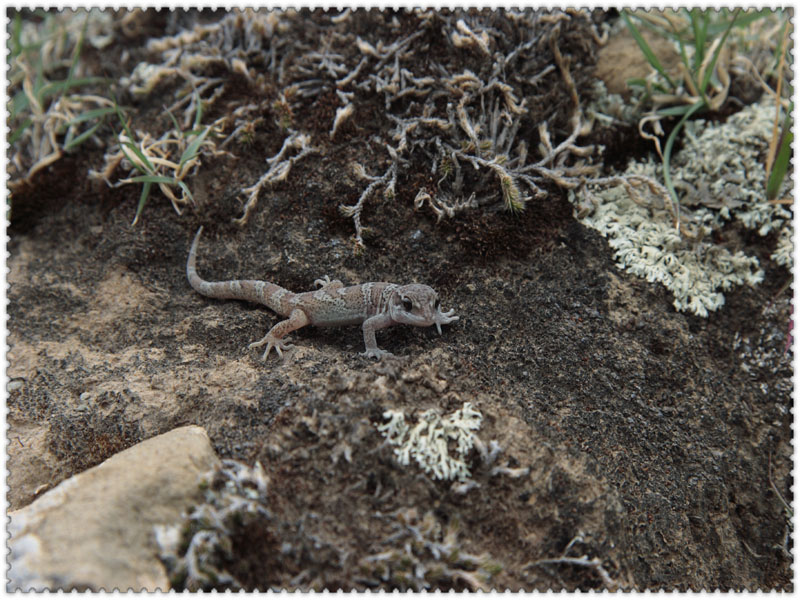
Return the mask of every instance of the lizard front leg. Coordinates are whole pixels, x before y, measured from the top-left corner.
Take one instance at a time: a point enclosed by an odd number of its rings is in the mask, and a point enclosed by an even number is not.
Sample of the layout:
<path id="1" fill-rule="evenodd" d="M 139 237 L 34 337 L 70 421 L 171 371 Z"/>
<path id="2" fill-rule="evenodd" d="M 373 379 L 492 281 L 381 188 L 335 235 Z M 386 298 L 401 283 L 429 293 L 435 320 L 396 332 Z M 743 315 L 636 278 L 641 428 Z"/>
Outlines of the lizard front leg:
<path id="1" fill-rule="evenodd" d="M 361 355 L 370 358 L 375 358 L 379 359 L 385 356 L 393 356 L 390 352 L 382 350 L 377 347 L 375 332 L 379 329 L 385 328 L 396 324 L 389 314 L 380 314 L 369 318 L 363 322 L 362 327 L 366 349 Z"/>
<path id="2" fill-rule="evenodd" d="M 266 344 L 267 347 L 261 359 L 265 361 L 274 346 L 278 355 L 282 357 L 282 351 L 294 346 L 287 344 L 282 338 L 292 331 L 310 324 L 310 320 L 303 310 L 297 308 L 292 311 L 287 319 L 278 323 L 272 327 L 265 337 L 260 340 L 249 345 L 248 348 L 257 348 Z"/>
<path id="3" fill-rule="evenodd" d="M 327 274 L 322 278 L 314 280 L 314 285 L 320 288 L 320 291 L 324 290 L 324 291 L 329 293 L 337 290 L 343 287 L 344 284 L 339 280 L 331 280 L 329 276 Z"/>

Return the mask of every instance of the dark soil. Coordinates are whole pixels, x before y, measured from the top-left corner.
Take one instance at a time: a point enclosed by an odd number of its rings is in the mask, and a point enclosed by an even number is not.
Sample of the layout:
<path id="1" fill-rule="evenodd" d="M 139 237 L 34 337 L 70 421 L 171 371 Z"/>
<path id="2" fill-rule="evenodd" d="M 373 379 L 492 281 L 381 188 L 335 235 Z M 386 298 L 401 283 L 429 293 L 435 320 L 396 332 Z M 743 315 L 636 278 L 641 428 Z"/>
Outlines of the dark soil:
<path id="1" fill-rule="evenodd" d="M 133 185 L 114 189 L 87 181 L 86 172 L 102 164 L 102 152 L 79 152 L 57 162 L 12 196 L 8 305 L 9 322 L 8 475 L 10 509 L 24 506 L 43 490 L 142 440 L 189 423 L 205 427 L 221 457 L 261 463 L 270 477 L 269 498 L 273 527 L 240 533 L 228 569 L 249 589 L 276 586 L 370 587 L 371 575 L 358 571 L 363 558 L 383 551 L 401 510 L 432 511 L 442 523 L 457 521 L 464 551 L 489 554 L 503 568 L 490 585 L 513 589 L 597 589 L 604 585 L 596 569 L 560 563 L 532 566 L 538 560 L 563 556 L 597 558 L 617 585 L 642 589 L 792 589 L 791 524 L 778 494 L 792 503 L 791 351 L 786 348 L 791 312 L 788 271 L 770 263 L 768 247 L 759 254 L 767 274 L 762 286 L 726 291 L 726 306 L 706 319 L 675 312 L 668 291 L 617 270 L 605 240 L 576 222 L 564 194 L 555 188 L 520 214 L 476 210 L 442 222 L 412 204 L 423 170 L 407 169 L 392 201 L 372 197 L 364 211 L 366 251 L 353 253 L 351 220 L 338 213 L 338 204 L 353 204 L 365 186 L 353 178 L 348 164 L 357 156 L 378 173 L 382 153 L 370 148 L 369 139 L 386 124 L 363 120 L 343 128 L 333 143 L 328 136 L 333 110 L 321 96 L 295 117 L 294 128 L 311 133 L 320 153 L 296 164 L 286 182 L 262 191 L 257 210 L 244 229 L 230 223 L 242 211 L 238 190 L 257 180 L 284 137 L 269 114 L 251 149 L 209 163 L 191 183 L 198 204 L 178 217 L 166 199 L 154 193 L 137 227 L 131 227 L 140 189 Z M 261 278 L 303 292 L 325 273 L 348 283 L 383 281 L 427 283 L 461 318 L 438 336 L 434 329 L 392 328 L 379 334 L 379 346 L 398 355 L 378 362 L 365 359 L 360 328 L 303 329 L 292 334 L 296 349 L 265 361 L 246 345 L 261 338 L 278 317 L 253 305 L 204 299 L 189 287 L 184 271 L 189 242 L 200 224 L 205 227 L 197 268 L 206 279 Z M 412 466 L 400 467 L 374 425 L 389 408 L 416 415 L 433 406 L 449 413 L 468 401 L 484 414 L 479 438 L 501 443 L 500 465 L 531 469 L 527 476 L 490 475 L 476 454 L 472 464 L 476 487 L 463 495 Z M 574 32 L 563 39 L 579 86 L 592 75 L 595 46 Z M 214 116 L 254 92 L 233 79 Z M 174 19 L 161 16 L 147 20 L 149 36 L 165 36 Z M 140 109 L 145 114 L 171 101 L 154 95 Z M 645 151 L 636 139 L 628 147 Z"/>

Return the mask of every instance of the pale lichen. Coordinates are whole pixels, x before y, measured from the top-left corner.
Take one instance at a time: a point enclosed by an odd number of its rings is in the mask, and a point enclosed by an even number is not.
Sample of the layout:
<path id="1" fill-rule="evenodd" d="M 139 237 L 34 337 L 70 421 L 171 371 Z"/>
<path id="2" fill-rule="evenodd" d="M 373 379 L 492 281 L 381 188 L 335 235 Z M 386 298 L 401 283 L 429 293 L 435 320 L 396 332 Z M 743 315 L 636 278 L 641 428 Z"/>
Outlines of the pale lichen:
<path id="1" fill-rule="evenodd" d="M 619 267 L 635 275 L 663 285 L 674 295 L 674 308 L 704 317 L 724 304 L 724 292 L 742 284 L 755 285 L 762 281 L 764 274 L 756 257 L 747 255 L 743 250 L 731 250 L 716 243 L 711 236 L 733 218 L 762 235 L 778 230 L 780 240 L 772 257 L 780 264 L 791 265 L 791 213 L 778 204 L 770 203 L 766 197 L 766 176 L 760 158 L 768 146 L 775 106 L 766 99 L 733 115 L 723 124 L 696 121 L 686 125 L 684 147 L 671 160 L 672 175 L 679 198 L 679 206 L 668 206 L 669 201 L 652 186 L 631 185 L 637 181 L 659 181 L 662 167 L 651 161 L 632 162 L 620 177 L 607 179 L 618 183 L 600 186 L 590 181 L 584 189 L 571 190 L 569 195 L 580 221 L 608 238 Z M 789 178 L 783 187 L 788 195 Z"/>
<path id="2" fill-rule="evenodd" d="M 724 305 L 723 291 L 744 283 L 755 285 L 762 280 L 763 274 L 755 257 L 749 257 L 740 251 L 735 253 L 709 242 L 690 242 L 680 235 L 666 214 L 659 214 L 634 202 L 620 186 L 599 193 L 603 201 L 592 214 L 582 219 L 583 223 L 595 229 L 608 238 L 619 267 L 650 282 L 659 282 L 673 293 L 675 309 L 705 316 Z"/>
<path id="3" fill-rule="evenodd" d="M 794 247 L 792 238 L 793 228 L 787 225 L 781 229 L 775 251 L 772 253 L 771 257 L 776 263 L 786 267 L 790 270 L 793 268 L 793 251 Z"/>
<path id="4" fill-rule="evenodd" d="M 766 196 L 767 175 L 764 166 L 763 158 L 768 151 L 775 114 L 775 100 L 765 94 L 762 100 L 730 116 L 726 122 L 720 124 L 704 120 L 689 121 L 685 126 L 683 147 L 670 163 L 682 206 L 701 206 L 717 211 L 721 220 L 738 219 L 747 229 L 755 229 L 762 236 L 791 224 L 791 213 L 779 204 L 770 203 Z M 790 196 L 791 178 L 786 178 L 779 197 Z"/>
<path id="5" fill-rule="evenodd" d="M 377 428 L 395 449 L 394 453 L 400 465 L 408 466 L 413 458 L 422 469 L 437 479 L 448 480 L 465 480 L 471 475 L 465 459 L 476 444 L 475 432 L 480 428 L 483 418 L 481 413 L 472 408 L 471 403 L 465 402 L 461 409 L 443 417 L 437 409 L 430 409 L 422 413 L 417 423 L 410 426 L 406 421 L 405 415 L 402 411 L 388 410 L 382 415 L 388 421 L 383 424 L 377 424 Z"/>

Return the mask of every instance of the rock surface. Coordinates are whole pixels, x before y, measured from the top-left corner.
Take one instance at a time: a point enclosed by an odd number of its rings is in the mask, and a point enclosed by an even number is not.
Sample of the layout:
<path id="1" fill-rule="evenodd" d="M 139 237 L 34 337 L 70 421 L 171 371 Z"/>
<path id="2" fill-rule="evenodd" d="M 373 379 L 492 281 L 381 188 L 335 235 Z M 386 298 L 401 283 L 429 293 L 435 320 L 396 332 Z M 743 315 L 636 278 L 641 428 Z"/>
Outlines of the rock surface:
<path id="1" fill-rule="evenodd" d="M 197 426 L 185 426 L 147 440 L 113 456 L 101 464 L 66 480 L 26 507 L 10 513 L 9 590 L 77 589 L 94 590 L 167 590 L 168 582 L 164 568 L 159 560 L 153 526 L 177 521 L 184 510 L 199 497 L 198 479 L 218 463 L 205 430 Z"/>

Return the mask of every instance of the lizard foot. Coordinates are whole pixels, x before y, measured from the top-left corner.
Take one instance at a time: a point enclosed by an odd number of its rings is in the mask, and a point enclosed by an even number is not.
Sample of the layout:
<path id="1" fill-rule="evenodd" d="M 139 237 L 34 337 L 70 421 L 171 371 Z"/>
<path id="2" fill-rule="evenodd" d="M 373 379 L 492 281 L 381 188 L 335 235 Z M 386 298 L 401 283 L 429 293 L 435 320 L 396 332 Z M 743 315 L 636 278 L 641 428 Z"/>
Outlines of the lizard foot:
<path id="1" fill-rule="evenodd" d="M 248 346 L 249 349 L 258 348 L 266 344 L 267 347 L 261 359 L 263 361 L 265 361 L 273 347 L 281 358 L 283 351 L 294 347 L 294 345 L 268 334 L 259 341 L 252 343 Z"/>
<path id="2" fill-rule="evenodd" d="M 378 348 L 369 348 L 364 352 L 359 354 L 368 358 L 375 358 L 379 360 L 385 357 L 395 357 L 392 353 L 382 350 Z"/>

